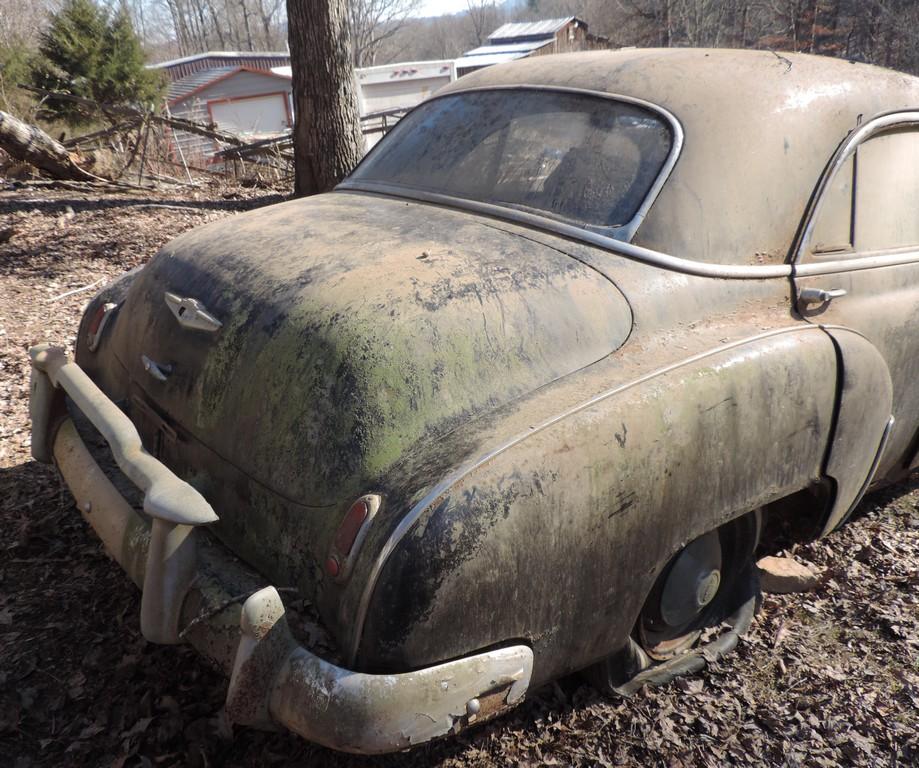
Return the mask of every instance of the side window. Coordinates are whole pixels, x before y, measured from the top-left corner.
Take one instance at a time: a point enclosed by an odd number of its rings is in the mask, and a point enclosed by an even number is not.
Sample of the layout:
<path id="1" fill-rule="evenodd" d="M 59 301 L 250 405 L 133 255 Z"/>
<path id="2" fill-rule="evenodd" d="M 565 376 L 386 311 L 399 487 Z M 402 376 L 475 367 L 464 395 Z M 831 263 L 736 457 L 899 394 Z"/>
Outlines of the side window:
<path id="1" fill-rule="evenodd" d="M 860 145 L 857 151 L 854 230 L 855 248 L 858 252 L 896 249 L 919 245 L 919 130 L 902 129 L 881 134 Z"/>
<path id="2" fill-rule="evenodd" d="M 825 191 L 818 216 L 811 234 L 812 251 L 816 254 L 835 254 L 841 251 L 848 251 L 852 249 L 853 188 L 855 164 L 855 155 L 849 157 L 833 178 Z"/>

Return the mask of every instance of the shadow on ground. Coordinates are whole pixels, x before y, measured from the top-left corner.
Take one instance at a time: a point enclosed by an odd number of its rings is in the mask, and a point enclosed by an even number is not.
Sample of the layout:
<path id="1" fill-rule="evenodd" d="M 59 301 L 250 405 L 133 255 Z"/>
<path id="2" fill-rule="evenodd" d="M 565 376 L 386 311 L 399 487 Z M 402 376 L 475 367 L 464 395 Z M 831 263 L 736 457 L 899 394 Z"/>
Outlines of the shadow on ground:
<path id="1" fill-rule="evenodd" d="M 524 705 L 505 717 L 454 738 L 399 755 L 365 758 L 334 753 L 283 733 L 263 733 L 229 726 L 221 711 L 227 682 L 186 647 L 151 646 L 138 630 L 139 593 L 104 552 L 80 516 L 52 468 L 30 461 L 0 471 L 0 763 L 17 768 L 39 765 L 231 765 L 264 766 L 287 765 L 384 766 L 513 764 L 519 760 L 550 764 L 560 754 L 562 764 L 596 765 L 618 752 L 627 765 L 661 760 L 662 753 L 692 755 L 702 748 L 710 759 L 736 757 L 731 751 L 719 752 L 710 727 L 729 751 L 728 726 L 706 725 L 697 713 L 708 711 L 712 723 L 733 719 L 738 722 L 737 740 L 745 720 L 767 743 L 745 745 L 751 762 L 780 760 L 783 743 L 794 731 L 769 735 L 770 729 L 780 730 L 749 693 L 750 676 L 769 661 L 769 652 L 742 645 L 736 661 L 717 665 L 697 681 L 685 681 L 658 692 L 643 692 L 627 702 L 605 700 L 574 677 L 535 691 Z M 919 486 L 919 476 L 908 482 L 871 495 L 863 502 L 850 525 L 874 526 L 880 509 L 909 497 Z M 766 623 L 754 628 L 752 644 L 776 647 L 768 639 L 775 625 Z M 854 753 L 852 763 L 872 764 L 872 754 Z M 681 734 L 672 723 L 691 723 L 687 734 Z M 899 758 L 918 753 L 899 751 Z"/>
<path id="2" fill-rule="evenodd" d="M 265 765 L 309 764 L 327 765 L 408 766 L 446 760 L 489 740 L 512 722 L 533 725 L 540 717 L 558 718 L 578 703 L 599 701 L 598 695 L 573 678 L 545 689 L 509 717 L 456 738 L 401 755 L 366 758 L 335 753 L 307 743 L 292 734 L 258 732 L 229 726 L 221 712 L 227 681 L 187 647 L 158 646 L 145 642 L 138 629 L 140 594 L 116 564 L 105 555 L 53 468 L 32 461 L 0 470 L 0 663 L 0 763 L 6 766 L 57 765 L 120 765 L 122 758 L 159 757 L 158 764 L 199 766 L 224 764 Z"/>

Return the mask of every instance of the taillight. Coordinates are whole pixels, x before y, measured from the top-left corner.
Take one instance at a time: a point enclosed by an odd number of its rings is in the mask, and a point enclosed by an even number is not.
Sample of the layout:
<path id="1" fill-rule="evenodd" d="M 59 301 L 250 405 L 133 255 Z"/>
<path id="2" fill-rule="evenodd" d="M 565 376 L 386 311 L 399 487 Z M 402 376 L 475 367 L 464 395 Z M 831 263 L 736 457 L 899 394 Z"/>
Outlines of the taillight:
<path id="1" fill-rule="evenodd" d="M 87 346 L 90 351 L 96 350 L 102 337 L 105 327 L 116 310 L 118 305 L 114 303 L 106 303 L 99 306 L 94 313 L 87 329 Z"/>
<path id="2" fill-rule="evenodd" d="M 326 573 L 334 580 L 340 582 L 346 580 L 350 574 L 354 560 L 369 528 L 370 523 L 380 507 L 380 496 L 373 494 L 369 494 L 359 498 L 351 505 L 341 521 L 333 539 L 329 555 L 325 563 Z"/>

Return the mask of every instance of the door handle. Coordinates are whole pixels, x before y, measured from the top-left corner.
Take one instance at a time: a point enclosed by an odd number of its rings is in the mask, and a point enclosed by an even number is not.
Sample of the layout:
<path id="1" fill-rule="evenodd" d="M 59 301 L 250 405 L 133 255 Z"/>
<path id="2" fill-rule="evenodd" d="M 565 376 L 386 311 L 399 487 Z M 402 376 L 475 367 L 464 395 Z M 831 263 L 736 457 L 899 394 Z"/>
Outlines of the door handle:
<path id="1" fill-rule="evenodd" d="M 145 371 L 156 380 L 163 382 L 167 381 L 168 376 L 172 373 L 172 365 L 158 363 L 145 355 L 141 355 L 141 361 Z"/>
<path id="2" fill-rule="evenodd" d="M 832 299 L 841 297 L 846 295 L 847 291 L 842 288 L 829 289 L 807 288 L 802 288 L 799 292 L 799 299 L 803 304 L 819 303 L 821 304 L 830 302 Z"/>

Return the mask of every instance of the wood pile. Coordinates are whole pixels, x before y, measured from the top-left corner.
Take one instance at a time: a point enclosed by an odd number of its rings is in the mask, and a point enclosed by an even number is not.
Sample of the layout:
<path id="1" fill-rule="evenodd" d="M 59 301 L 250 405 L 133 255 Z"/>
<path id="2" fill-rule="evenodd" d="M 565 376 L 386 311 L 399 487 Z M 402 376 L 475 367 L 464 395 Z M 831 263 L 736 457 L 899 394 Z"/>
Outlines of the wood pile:
<path id="1" fill-rule="evenodd" d="M 67 94 L 54 93 L 29 86 L 20 86 L 42 98 L 52 97 L 73 102 L 89 115 L 100 118 L 108 125 L 85 134 L 58 141 L 37 126 L 29 124 L 8 113 L 0 112 L 0 150 L 5 151 L 14 162 L 26 164 L 41 176 L 62 182 L 73 182 L 122 187 L 149 187 L 159 185 L 198 186 L 202 179 L 217 176 L 229 176 L 240 183 L 273 184 L 292 181 L 294 162 L 293 137 L 289 134 L 252 141 L 210 125 L 172 116 L 166 105 L 162 111 L 144 111 L 125 105 L 105 104 Z M 181 144 L 173 139 L 176 131 L 202 136 L 213 141 L 218 149 L 204 165 L 182 155 Z M 363 134 L 386 134 L 405 114 L 407 109 L 392 109 L 365 115 L 361 118 Z M 105 155 L 109 162 L 97 163 L 99 155 Z M 0 176 L 5 173 L 0 161 Z"/>
<path id="2" fill-rule="evenodd" d="M 100 117 L 108 126 L 58 142 L 36 125 L 29 124 L 5 112 L 0 112 L 0 147 L 14 162 L 28 165 L 42 176 L 60 181 L 105 183 L 122 187 L 148 187 L 164 184 L 197 186 L 201 177 L 232 175 L 237 181 L 260 180 L 275 182 L 290 180 L 292 172 L 292 148 L 289 135 L 278 139 L 289 143 L 284 152 L 247 150 L 253 142 L 217 127 L 175 117 L 165 108 L 161 111 L 143 111 L 129 106 L 104 104 L 73 95 L 53 93 L 28 86 L 21 86 L 41 97 L 51 96 L 75 103 L 91 115 Z M 200 135 L 212 140 L 220 149 L 213 159 L 228 161 L 197 165 L 183 155 L 180 146 L 172 139 L 175 131 Z M 108 155 L 109 162 L 104 170 L 96 161 L 100 154 Z M 223 156 L 223 150 L 240 149 L 240 154 Z M 174 169 L 181 169 L 184 179 L 173 177 Z M 4 169 L 0 163 L 0 176 Z"/>

